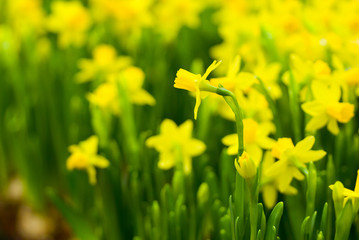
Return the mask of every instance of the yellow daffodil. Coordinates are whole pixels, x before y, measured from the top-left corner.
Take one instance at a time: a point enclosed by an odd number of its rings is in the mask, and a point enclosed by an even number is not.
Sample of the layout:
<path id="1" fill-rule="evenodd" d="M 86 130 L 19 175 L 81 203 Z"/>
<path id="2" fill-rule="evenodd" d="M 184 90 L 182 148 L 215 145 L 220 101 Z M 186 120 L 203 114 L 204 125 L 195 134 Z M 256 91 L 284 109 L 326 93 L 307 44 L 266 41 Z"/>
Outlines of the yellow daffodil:
<path id="1" fill-rule="evenodd" d="M 236 158 L 234 163 L 237 171 L 243 178 L 248 179 L 252 178 L 256 175 L 258 166 L 250 157 L 247 152 L 244 151 L 240 157 L 238 159 Z"/>
<path id="2" fill-rule="evenodd" d="M 91 19 L 88 12 L 84 6 L 80 2 L 76 1 L 56 1 L 51 4 L 52 13 L 49 17 L 47 21 L 47 26 L 50 31 L 54 32 L 59 34 L 58 42 L 60 47 L 67 47 L 71 45 L 76 46 L 82 46 L 85 40 L 85 35 L 86 31 L 90 28 L 91 24 Z"/>
<path id="3" fill-rule="evenodd" d="M 355 186 L 354 191 L 349 189 L 345 188 L 342 189 L 342 193 L 344 197 L 355 198 L 359 199 L 359 169 L 357 172 L 357 177 Z M 334 185 L 330 185 L 329 188 L 333 190 L 334 189 Z"/>
<path id="4" fill-rule="evenodd" d="M 297 54 L 291 54 L 289 61 L 291 70 L 293 74 L 294 79 L 297 84 L 302 85 L 306 84 L 310 80 L 315 80 L 326 81 L 330 78 L 331 70 L 327 63 L 322 61 L 323 60 L 318 60 L 314 62 L 300 58 Z M 289 72 L 286 72 L 283 76 L 283 81 L 289 86 Z"/>
<path id="5" fill-rule="evenodd" d="M 283 189 L 278 187 L 280 186 L 279 181 L 275 176 L 270 175 L 270 172 L 266 171 L 274 164 L 275 160 L 270 151 L 267 151 L 264 155 L 262 165 L 262 171 L 260 183 L 262 193 L 263 201 L 266 207 L 269 209 L 273 208 L 277 201 L 278 191 L 284 194 L 288 195 L 292 195 L 297 193 L 297 189 L 290 185 Z"/>
<path id="6" fill-rule="evenodd" d="M 240 72 L 241 62 L 241 57 L 238 55 L 229 66 L 226 77 L 216 78 L 214 78 L 210 79 L 210 83 L 214 86 L 218 86 L 218 84 L 221 84 L 222 86 L 230 91 L 234 92 L 237 90 L 247 93 L 254 83 L 258 82 L 259 81 L 255 78 L 254 74 L 247 72 Z"/>
<path id="7" fill-rule="evenodd" d="M 281 64 L 279 63 L 269 63 L 265 60 L 264 56 L 260 55 L 260 57 L 258 57 L 258 62 L 257 64 L 254 68 L 253 73 L 259 77 L 263 82 L 266 88 L 270 95 L 273 99 L 278 99 L 281 97 L 282 93 L 280 87 L 278 83 L 278 78 L 281 68 Z"/>
<path id="8" fill-rule="evenodd" d="M 194 74 L 188 71 L 183 69 L 179 69 L 177 72 L 174 87 L 177 88 L 187 90 L 191 92 L 195 92 L 196 96 L 196 102 L 194 110 L 194 119 L 197 119 L 198 108 L 199 108 L 201 101 L 201 91 L 216 91 L 212 89 L 216 89 L 211 85 L 210 85 L 209 81 L 206 79 L 211 72 L 218 67 L 221 62 L 214 61 L 207 69 L 205 73 L 204 73 L 202 77 L 200 74 Z"/>
<path id="9" fill-rule="evenodd" d="M 109 19 L 115 26 L 115 30 L 122 34 L 128 34 L 132 32 L 132 31 L 136 33 L 143 27 L 151 25 L 152 21 L 152 17 L 150 13 L 150 8 L 152 4 L 152 0 L 134 0 L 130 1 L 124 0 L 90 0 L 91 5 L 90 6 L 95 20 L 99 22 L 104 22 Z"/>
<path id="10" fill-rule="evenodd" d="M 272 123 L 268 122 L 258 123 L 252 119 L 248 118 L 243 120 L 244 130 L 243 129 L 244 143 L 244 147 L 254 161 L 258 165 L 262 158 L 263 153 L 262 149 L 270 149 L 275 142 L 276 141 L 268 137 L 269 134 L 274 132 L 274 127 Z M 231 134 L 224 137 L 222 141 L 224 145 L 229 146 L 226 152 L 230 155 L 234 155 L 238 153 L 238 139 L 237 134 Z"/>
<path id="11" fill-rule="evenodd" d="M 109 166 L 109 161 L 105 158 L 97 154 L 98 150 L 98 136 L 91 136 L 86 140 L 81 142 L 77 145 L 72 145 L 68 148 L 71 154 L 67 160 L 66 166 L 68 170 L 78 169 L 82 170 L 86 170 L 89 176 L 89 180 L 92 185 L 96 184 L 96 171 L 95 167 L 101 168 L 105 168 Z"/>
<path id="12" fill-rule="evenodd" d="M 328 87 L 321 83 L 317 82 L 313 82 L 312 86 L 312 90 L 314 97 L 314 101 L 307 102 L 302 105 L 302 109 L 308 114 L 312 116 L 311 120 L 307 123 L 306 128 L 307 131 L 315 131 L 327 125 L 328 130 L 335 135 L 339 133 L 339 129 L 337 121 L 343 123 L 347 123 L 354 115 L 354 104 L 339 102 L 341 93 L 339 87 L 333 85 Z"/>
<path id="13" fill-rule="evenodd" d="M 138 105 L 146 105 L 146 104 L 151 106 L 155 105 L 156 102 L 154 98 L 146 91 L 142 88 L 145 79 L 145 75 L 144 73 L 140 68 L 131 66 L 133 67 L 131 67 L 125 68 L 125 69 L 119 72 L 118 79 L 121 85 L 124 86 L 127 91 L 131 102 Z"/>
<path id="14" fill-rule="evenodd" d="M 333 196 L 334 204 L 336 212 L 336 215 L 338 215 L 340 211 L 345 205 L 348 200 L 351 199 L 353 200 L 353 211 L 356 215 L 359 209 L 359 170 L 357 170 L 357 177 L 355 186 L 354 191 L 346 188 L 345 189 L 343 185 L 340 181 L 334 182 L 336 183 L 329 186 L 329 188 L 334 191 L 333 192 Z"/>
<path id="15" fill-rule="evenodd" d="M 120 107 L 118 101 L 118 93 L 116 84 L 111 82 L 105 82 L 97 87 L 94 92 L 87 95 L 87 100 L 88 98 L 89 102 L 96 106 L 97 106 L 103 110 L 112 112 L 113 114 L 118 115 L 120 114 Z"/>
<path id="16" fill-rule="evenodd" d="M 177 165 L 181 166 L 186 174 L 191 173 L 192 169 L 192 158 L 201 154 L 205 151 L 206 147 L 202 141 L 192 138 L 192 134 L 193 124 L 191 120 L 188 120 L 179 126 L 176 125 L 173 121 L 169 119 L 165 119 L 161 124 L 160 129 L 160 135 L 150 137 L 146 142 L 147 147 L 155 148 L 160 154 L 159 158 L 158 167 L 165 170 L 172 168 Z"/>
<path id="17" fill-rule="evenodd" d="M 7 1 L 7 10 L 3 9 L 4 13 L 7 12 L 10 22 L 9 22 L 13 28 L 13 30 L 17 33 L 25 36 L 29 34 L 38 33 L 42 33 L 44 30 L 44 12 L 42 6 L 41 0 L 13 0 L 11 1 Z"/>
<path id="18" fill-rule="evenodd" d="M 155 29 L 161 33 L 165 41 L 172 41 L 176 37 L 182 26 L 187 26 L 193 28 L 199 25 L 200 21 L 199 14 L 201 10 L 205 8 L 205 2 L 201 1 L 181 0 L 170 0 L 172 1 L 164 0 L 159 0 L 153 9 L 155 20 L 156 25 Z"/>
<path id="19" fill-rule="evenodd" d="M 94 49 L 92 53 L 93 59 L 81 59 L 78 63 L 79 69 L 80 67 L 80 72 L 76 76 L 76 80 L 79 82 L 85 82 L 93 79 L 98 76 L 101 77 L 105 77 L 109 75 L 109 74 L 113 74 L 126 67 L 130 66 L 132 60 L 128 57 L 122 56 L 118 57 L 115 48 L 110 45 L 103 44 L 98 46 Z"/>
<path id="20" fill-rule="evenodd" d="M 117 116 L 121 111 L 119 102 L 119 98 L 121 95 L 118 91 L 118 85 L 116 84 L 121 84 L 122 89 L 125 91 L 128 96 L 131 103 L 139 105 L 144 105 L 146 104 L 152 106 L 156 103 L 155 99 L 146 91 L 142 87 L 144 81 L 145 75 L 141 69 L 136 67 L 131 66 L 124 69 L 115 74 L 109 76 L 107 81 L 98 86 L 94 92 L 87 95 L 88 100 L 93 104 L 97 106 L 106 111 L 108 110 Z"/>
<path id="21" fill-rule="evenodd" d="M 314 144 L 315 140 L 314 136 L 309 136 L 299 142 L 294 146 L 291 140 L 287 138 L 283 139 L 278 139 L 278 142 L 273 145 L 272 155 L 280 159 L 267 169 L 263 170 L 265 175 L 269 177 L 275 178 L 279 185 L 278 186 L 279 191 L 283 192 L 287 190 L 293 178 L 300 180 L 304 179 L 303 175 L 298 168 L 304 168 L 307 166 L 304 164 L 314 161 L 318 161 L 326 155 L 326 152 L 322 150 L 311 150 Z"/>

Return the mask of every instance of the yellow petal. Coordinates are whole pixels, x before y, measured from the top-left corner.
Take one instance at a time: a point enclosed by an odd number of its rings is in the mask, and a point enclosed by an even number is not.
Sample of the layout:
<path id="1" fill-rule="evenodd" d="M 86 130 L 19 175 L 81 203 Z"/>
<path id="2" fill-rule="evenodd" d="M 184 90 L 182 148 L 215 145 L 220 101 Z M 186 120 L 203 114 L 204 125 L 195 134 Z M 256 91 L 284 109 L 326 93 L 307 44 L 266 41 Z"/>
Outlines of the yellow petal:
<path id="1" fill-rule="evenodd" d="M 139 90 L 130 94 L 131 102 L 136 104 L 141 105 L 147 104 L 151 106 L 155 105 L 156 101 L 148 92 L 142 89 L 139 89 Z"/>
<path id="2" fill-rule="evenodd" d="M 192 138 L 193 122 L 191 120 L 187 120 L 179 126 L 179 128 L 180 138 L 184 140 L 185 141 L 186 141 Z"/>
<path id="3" fill-rule="evenodd" d="M 309 136 L 307 137 L 296 144 L 295 148 L 296 152 L 300 153 L 306 151 L 310 150 L 313 147 L 315 140 L 314 136 Z"/>
<path id="4" fill-rule="evenodd" d="M 306 131 L 315 131 L 323 127 L 327 124 L 328 120 L 328 116 L 326 114 L 323 114 L 316 116 L 311 119 L 307 124 L 306 127 Z"/>
<path id="5" fill-rule="evenodd" d="M 326 154 L 326 152 L 322 150 L 310 150 L 312 151 L 301 152 L 303 153 L 298 153 L 297 157 L 299 161 L 303 163 L 307 163 L 313 161 L 317 161 L 323 158 Z"/>
<path id="6" fill-rule="evenodd" d="M 158 164 L 158 166 L 160 169 L 167 170 L 175 166 L 176 160 L 175 162 L 175 157 L 171 152 L 165 151 L 160 153 L 160 158 Z"/>
<path id="7" fill-rule="evenodd" d="M 186 147 L 186 153 L 191 156 L 197 156 L 201 154 L 205 151 L 206 147 L 206 146 L 202 141 L 195 139 L 191 139 Z"/>
<path id="8" fill-rule="evenodd" d="M 330 118 L 327 126 L 328 129 L 332 134 L 337 135 L 339 133 L 339 129 L 338 124 L 336 120 L 332 118 Z"/>
<path id="9" fill-rule="evenodd" d="M 206 71 L 202 77 L 203 80 L 207 79 L 208 75 L 221 64 L 221 61 L 217 62 L 215 59 L 212 64 L 208 67 Z"/>
<path id="10" fill-rule="evenodd" d="M 262 187 L 262 193 L 263 199 L 265 206 L 269 209 L 273 208 L 276 203 L 277 199 L 277 191 L 275 187 L 271 185 L 267 184 Z"/>
<path id="11" fill-rule="evenodd" d="M 325 106 L 322 102 L 318 101 L 312 101 L 302 104 L 301 108 L 302 106 L 303 111 L 312 116 L 316 116 L 321 114 L 325 112 Z"/>
<path id="12" fill-rule="evenodd" d="M 195 87 L 196 91 L 196 101 L 194 111 L 194 119 L 196 120 L 197 118 L 198 110 L 201 103 L 201 94 L 198 86 Z"/>
<path id="13" fill-rule="evenodd" d="M 87 170 L 89 178 L 89 181 L 91 185 L 95 185 L 97 182 L 96 175 L 96 171 L 94 167 L 92 166 L 90 167 L 88 167 Z"/>
<path id="14" fill-rule="evenodd" d="M 222 139 L 222 143 L 227 146 L 234 145 L 234 144 L 238 144 L 238 135 L 236 134 L 231 134 L 229 135 L 228 135 L 223 138 Z"/>
<path id="15" fill-rule="evenodd" d="M 90 154 L 96 154 L 98 150 L 98 137 L 94 135 L 93 135 L 86 140 L 81 142 L 80 143 L 79 145 L 83 152 Z"/>
<path id="16" fill-rule="evenodd" d="M 109 166 L 110 162 L 105 158 L 101 156 L 95 156 L 92 160 L 92 162 L 93 160 L 92 165 L 100 168 L 105 168 Z"/>
<path id="17" fill-rule="evenodd" d="M 179 69 L 177 72 L 175 82 L 174 87 L 178 88 L 183 89 L 194 92 L 196 91 L 195 87 L 196 83 L 195 85 L 196 80 L 198 82 L 201 78 L 202 77 L 198 74 L 194 74 L 188 71 L 183 69 Z"/>

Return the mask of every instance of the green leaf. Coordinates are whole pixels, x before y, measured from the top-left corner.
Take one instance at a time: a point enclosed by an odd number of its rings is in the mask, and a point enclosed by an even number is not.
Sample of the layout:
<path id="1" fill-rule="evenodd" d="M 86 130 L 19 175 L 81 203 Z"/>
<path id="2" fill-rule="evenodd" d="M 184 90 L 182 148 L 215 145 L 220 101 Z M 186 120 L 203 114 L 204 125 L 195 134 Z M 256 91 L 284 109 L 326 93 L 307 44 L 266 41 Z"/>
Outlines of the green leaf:
<path id="1" fill-rule="evenodd" d="M 353 208 L 351 199 L 348 199 L 344 207 L 340 213 L 336 220 L 336 227 L 335 240 L 344 240 L 348 239 L 350 232 L 351 227 L 353 222 L 354 217 L 353 214 Z"/>
<path id="2" fill-rule="evenodd" d="M 283 202 L 278 202 L 274 208 L 271 213 L 268 221 L 267 228 L 268 229 L 265 236 L 265 240 L 270 240 L 275 239 L 277 229 L 279 229 L 279 225 L 283 212 Z"/>

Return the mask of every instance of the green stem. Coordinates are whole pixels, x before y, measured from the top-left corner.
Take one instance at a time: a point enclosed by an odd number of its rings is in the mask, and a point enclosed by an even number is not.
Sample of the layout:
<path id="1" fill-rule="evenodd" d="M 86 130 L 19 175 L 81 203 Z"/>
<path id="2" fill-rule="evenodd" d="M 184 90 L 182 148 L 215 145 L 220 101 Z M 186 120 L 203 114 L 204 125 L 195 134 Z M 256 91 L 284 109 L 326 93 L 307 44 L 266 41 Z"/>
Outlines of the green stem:
<path id="1" fill-rule="evenodd" d="M 254 178 L 250 179 L 247 179 L 247 185 L 249 189 L 250 200 L 249 204 L 250 204 L 249 208 L 250 214 L 250 240 L 256 240 L 257 236 L 257 231 L 258 211 L 258 195 L 259 191 L 258 186 L 258 173 Z"/>
<path id="2" fill-rule="evenodd" d="M 238 102 L 234 93 L 224 88 L 220 85 L 219 86 L 216 91 L 216 93 L 224 97 L 225 100 L 232 110 L 234 112 L 236 121 L 236 126 L 238 137 L 238 157 L 241 156 L 244 150 L 243 126 L 243 114 Z"/>

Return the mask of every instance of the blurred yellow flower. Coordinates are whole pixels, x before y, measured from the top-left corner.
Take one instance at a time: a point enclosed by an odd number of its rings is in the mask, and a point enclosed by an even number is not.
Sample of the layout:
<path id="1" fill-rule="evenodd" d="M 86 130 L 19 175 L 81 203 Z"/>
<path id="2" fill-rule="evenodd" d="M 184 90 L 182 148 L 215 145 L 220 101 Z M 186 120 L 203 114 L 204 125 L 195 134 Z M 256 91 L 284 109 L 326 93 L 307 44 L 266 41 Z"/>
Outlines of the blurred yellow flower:
<path id="1" fill-rule="evenodd" d="M 97 106 L 106 111 L 109 111 L 116 115 L 120 115 L 120 109 L 118 101 L 118 93 L 116 84 L 115 84 L 111 82 L 105 82 L 97 87 L 94 92 L 87 95 L 87 100 L 88 98 L 89 102 Z"/>
<path id="2" fill-rule="evenodd" d="M 262 158 L 263 153 L 262 149 L 268 149 L 272 148 L 272 147 L 275 142 L 276 141 L 268 137 L 269 134 L 274 132 L 274 125 L 270 122 L 258 123 L 252 119 L 248 118 L 243 120 L 243 127 L 244 147 L 254 161 L 258 165 Z M 230 155 L 234 155 L 238 153 L 238 138 L 237 134 L 231 134 L 226 136 L 222 139 L 222 143 L 228 147 L 227 152 Z"/>
<path id="3" fill-rule="evenodd" d="M 337 121 L 343 123 L 347 123 L 354 115 L 354 105 L 349 103 L 345 103 L 339 102 L 341 93 L 339 87 L 335 86 L 336 85 L 327 86 L 319 82 L 313 82 L 312 87 L 312 91 L 314 96 L 314 100 L 302 104 L 302 109 L 308 114 L 312 116 L 311 120 L 307 123 L 306 128 L 307 131 L 315 131 L 327 125 L 328 130 L 335 135 L 339 134 L 339 129 Z"/>
<path id="4" fill-rule="evenodd" d="M 80 2 L 74 1 L 54 1 L 51 5 L 52 14 L 48 17 L 47 22 L 47 26 L 50 31 L 59 34 L 58 41 L 59 47 L 65 48 L 71 45 L 78 47 L 78 46 L 82 46 L 85 40 L 85 35 L 87 31 L 91 25 L 91 19 L 89 14 L 87 10 Z"/>
<path id="5" fill-rule="evenodd" d="M 88 100 L 93 104 L 97 106 L 106 111 L 109 111 L 118 116 L 121 112 L 120 103 L 120 97 L 123 95 L 118 93 L 118 84 L 121 84 L 121 90 L 126 91 L 126 95 L 128 96 L 131 103 L 139 105 L 144 105 L 146 104 L 152 106 L 156 103 L 155 99 L 146 91 L 142 87 L 144 81 L 145 75 L 141 69 L 136 67 L 130 66 L 120 71 L 116 74 L 113 74 L 109 76 L 107 81 L 98 86 L 94 92 L 87 95 Z"/>
<path id="6" fill-rule="evenodd" d="M 161 124 L 160 129 L 160 135 L 154 136 L 147 139 L 146 144 L 148 147 L 155 148 L 160 154 L 159 158 L 158 167 L 165 170 L 172 168 L 175 166 L 179 166 L 183 169 L 186 174 L 190 174 L 192 170 L 192 158 L 201 154 L 205 151 L 206 147 L 202 141 L 192 138 L 193 123 L 190 119 L 186 121 L 178 127 L 173 121 L 169 119 L 165 119 Z"/>
<path id="7" fill-rule="evenodd" d="M 274 164 L 275 160 L 272 155 L 270 151 L 267 151 L 264 155 L 262 163 L 262 171 L 261 175 L 260 184 L 262 193 L 263 201 L 266 207 L 270 209 L 274 207 L 277 201 L 278 191 L 284 194 L 288 195 L 292 195 L 297 193 L 297 189 L 290 185 L 283 189 L 278 187 L 280 186 L 279 180 L 281 179 L 277 179 L 276 176 L 270 175 L 270 172 L 266 171 Z"/>
<path id="8" fill-rule="evenodd" d="M 89 176 L 89 181 L 92 185 L 96 184 L 96 171 L 95 167 L 101 168 L 105 168 L 109 166 L 109 161 L 105 158 L 97 154 L 98 150 L 98 136 L 91 136 L 86 140 L 81 142 L 77 145 L 72 145 L 68 148 L 71 154 L 67 160 L 67 169 L 70 170 L 77 169 L 82 170 L 86 170 Z"/>
<path id="9" fill-rule="evenodd" d="M 194 119 L 197 119 L 198 108 L 199 108 L 201 101 L 201 91 L 211 91 L 214 87 L 210 84 L 208 80 L 206 79 L 211 72 L 218 67 L 221 62 L 222 61 L 218 62 L 215 60 L 207 69 L 203 76 L 199 74 L 194 74 L 186 70 L 182 69 L 182 68 L 178 70 L 176 75 L 174 87 L 176 88 L 183 89 L 187 90 L 191 92 L 195 92 L 196 96 L 196 104 L 194 110 Z"/>
<path id="10" fill-rule="evenodd" d="M 225 88 L 230 91 L 235 92 L 238 90 L 247 93 L 254 83 L 256 83 L 259 81 L 255 78 L 254 74 L 247 72 L 240 72 L 241 62 L 241 58 L 238 54 L 236 57 L 229 66 L 227 73 L 225 77 L 216 78 L 212 78 L 210 79 L 210 83 L 214 86 L 218 86 L 218 84 L 220 84 Z"/>
<path id="11" fill-rule="evenodd" d="M 129 57 L 123 56 L 118 57 L 116 51 L 114 47 L 110 45 L 103 44 L 98 46 L 94 49 L 92 53 L 93 59 L 83 59 L 79 60 L 78 64 L 80 71 L 76 76 L 77 82 L 85 82 L 93 79 L 97 77 L 105 77 L 110 74 L 115 73 L 121 69 L 130 66 L 131 60 Z"/>
<path id="12" fill-rule="evenodd" d="M 11 25 L 14 31 L 18 34 L 22 35 L 26 35 L 36 33 L 38 34 L 44 32 L 44 12 L 42 8 L 42 1 L 38 0 L 12 0 L 7 2 L 7 9 L 1 11 L 7 11 L 8 17 Z"/>
<path id="13" fill-rule="evenodd" d="M 127 35 L 133 33 L 137 34 L 141 29 L 142 27 L 146 27 L 151 26 L 152 22 L 152 16 L 149 8 L 153 5 L 153 0 L 133 0 L 129 1 L 125 0 L 90 0 L 91 11 L 95 21 L 100 22 L 104 22 L 108 20 L 107 24 L 111 23 L 115 25 L 115 29 L 118 33 Z"/>
<path id="14" fill-rule="evenodd" d="M 240 157 L 238 159 L 236 158 L 234 162 L 236 170 L 244 179 L 248 179 L 252 178 L 256 175 L 257 171 L 257 167 L 258 165 L 253 161 L 248 153 L 244 151 Z"/>
<path id="15" fill-rule="evenodd" d="M 304 179 L 304 175 L 300 172 L 299 168 L 304 168 L 307 166 L 304 164 L 314 161 L 318 161 L 326 155 L 326 152 L 322 150 L 311 150 L 314 144 L 315 140 L 314 136 L 309 136 L 299 142 L 294 146 L 291 140 L 287 138 L 285 139 L 278 139 L 278 142 L 273 145 L 272 154 L 280 160 L 276 162 L 267 169 L 263 169 L 264 174 L 270 178 L 275 178 L 278 184 L 278 188 L 280 192 L 284 192 L 288 189 L 293 178 L 300 180 Z"/>
<path id="16" fill-rule="evenodd" d="M 155 29 L 161 33 L 165 41 L 168 42 L 174 40 L 182 26 L 186 26 L 192 28 L 199 26 L 200 20 L 199 15 L 202 9 L 204 9 L 206 2 L 204 1 L 180 0 L 159 0 L 153 9 L 154 16 L 155 22 Z"/>
<path id="17" fill-rule="evenodd" d="M 146 91 L 142 88 L 145 79 L 145 75 L 141 68 L 135 67 L 131 66 L 133 67 L 130 67 L 126 68 L 119 72 L 118 76 L 118 80 L 122 86 L 126 89 L 127 92 L 131 102 L 138 105 L 146 105 L 146 104 L 151 106 L 155 105 L 156 102 L 152 95 L 151 95 Z"/>

